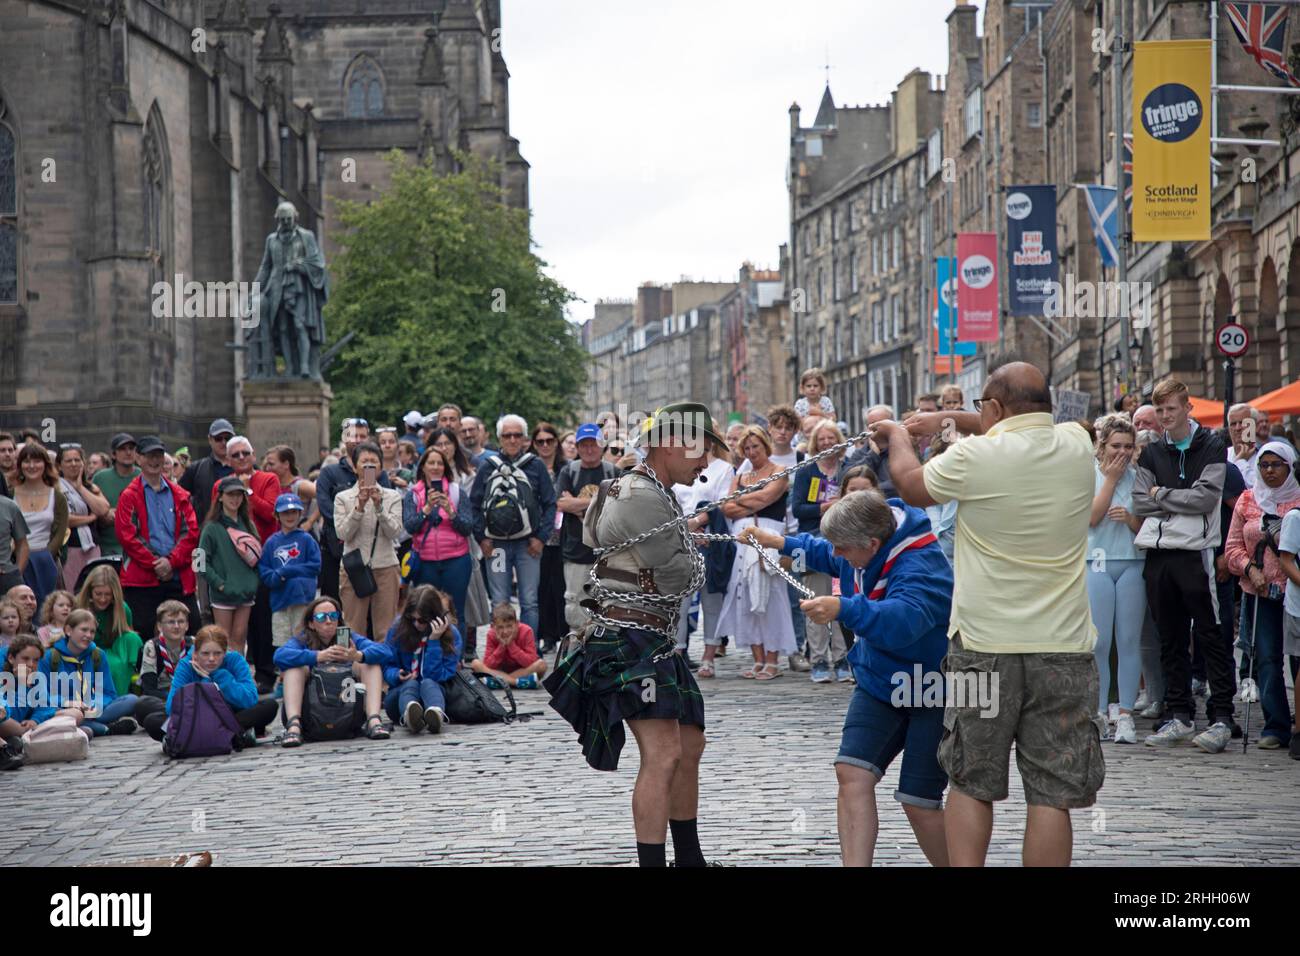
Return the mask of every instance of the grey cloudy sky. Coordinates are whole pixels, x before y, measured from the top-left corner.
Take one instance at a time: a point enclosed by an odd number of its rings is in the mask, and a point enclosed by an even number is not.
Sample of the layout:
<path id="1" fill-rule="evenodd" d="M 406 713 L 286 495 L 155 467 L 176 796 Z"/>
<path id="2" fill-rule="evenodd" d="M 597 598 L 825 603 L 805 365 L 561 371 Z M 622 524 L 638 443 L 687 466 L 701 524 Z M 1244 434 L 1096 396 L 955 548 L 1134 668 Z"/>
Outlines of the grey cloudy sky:
<path id="1" fill-rule="evenodd" d="M 731 280 L 745 259 L 765 268 L 778 266 L 778 247 L 787 237 L 788 107 L 798 101 L 804 126 L 811 124 L 822 95 L 829 52 L 831 90 L 838 105 L 883 104 L 906 72 L 917 67 L 940 75 L 947 70 L 946 18 L 954 0 L 624 0 L 503 0 L 502 49 L 511 72 L 511 128 L 530 164 L 534 238 L 552 274 L 584 299 L 570 306 L 573 320 L 588 319 L 597 298 L 630 298 L 642 281 Z"/>

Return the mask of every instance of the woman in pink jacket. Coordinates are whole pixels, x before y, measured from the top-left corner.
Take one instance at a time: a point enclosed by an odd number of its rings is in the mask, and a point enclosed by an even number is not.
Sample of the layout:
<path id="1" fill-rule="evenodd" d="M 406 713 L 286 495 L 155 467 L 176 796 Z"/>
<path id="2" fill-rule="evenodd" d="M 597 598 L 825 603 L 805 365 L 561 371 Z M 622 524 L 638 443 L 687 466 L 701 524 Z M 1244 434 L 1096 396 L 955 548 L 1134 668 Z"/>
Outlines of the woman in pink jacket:
<path id="1" fill-rule="evenodd" d="M 473 528 L 468 498 L 461 498 L 461 489 L 453 476 L 452 466 L 443 452 L 431 443 L 417 462 L 414 479 L 406 490 L 403 500 L 403 527 L 412 535 L 410 558 L 412 570 L 409 583 L 413 586 L 430 584 L 452 596 L 457 624 L 465 622 L 465 601 L 472 571 L 469 538 Z"/>
<path id="2" fill-rule="evenodd" d="M 1254 623 L 1254 663 L 1265 724 L 1258 743 L 1261 749 L 1286 749 L 1290 742 L 1292 722 L 1282 669 L 1283 625 L 1283 601 L 1286 577 L 1279 563 L 1277 541 L 1283 515 L 1300 505 L 1300 485 L 1295 477 L 1296 449 L 1287 441 L 1273 440 L 1262 446 L 1257 458 L 1257 473 L 1254 485 L 1237 499 L 1225 547 L 1228 569 L 1241 578 L 1246 614 Z"/>

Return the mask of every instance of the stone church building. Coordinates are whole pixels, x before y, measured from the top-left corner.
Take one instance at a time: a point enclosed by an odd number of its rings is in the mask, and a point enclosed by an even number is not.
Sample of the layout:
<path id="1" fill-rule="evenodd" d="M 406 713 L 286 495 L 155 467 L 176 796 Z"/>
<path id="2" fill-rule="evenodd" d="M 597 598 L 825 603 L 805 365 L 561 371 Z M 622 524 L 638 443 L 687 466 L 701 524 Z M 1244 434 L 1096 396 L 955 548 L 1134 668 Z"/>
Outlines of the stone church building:
<path id="1" fill-rule="evenodd" d="M 209 295 L 200 310 L 162 308 L 153 291 L 157 282 L 251 283 L 279 201 L 293 202 L 301 225 L 316 232 L 329 264 L 338 247 L 332 238 L 335 199 L 366 200 L 386 188 L 384 155 L 396 147 L 451 171 L 457 150 L 497 161 L 503 194 L 514 207 L 528 206 L 528 167 L 509 131 L 508 71 L 501 51 L 501 0 L 43 0 L 0 0 L 0 428 L 53 426 L 55 439 L 105 449 L 112 432 L 160 433 L 170 445 L 187 444 L 201 456 L 208 422 L 224 416 L 243 426 L 238 384 L 243 374 L 245 333 L 234 305 Z"/>

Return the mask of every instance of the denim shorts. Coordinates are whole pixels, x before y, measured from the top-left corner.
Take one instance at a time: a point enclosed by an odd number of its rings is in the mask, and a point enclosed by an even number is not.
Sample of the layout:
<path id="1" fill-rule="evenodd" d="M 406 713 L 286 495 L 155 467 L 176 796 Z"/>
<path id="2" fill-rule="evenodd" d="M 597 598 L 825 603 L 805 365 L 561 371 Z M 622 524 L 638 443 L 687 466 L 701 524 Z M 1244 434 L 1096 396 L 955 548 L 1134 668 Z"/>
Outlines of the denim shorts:
<path id="1" fill-rule="evenodd" d="M 879 700 L 858 685 L 853 693 L 845 721 L 840 748 L 835 762 L 864 768 L 882 779 L 892 760 L 902 751 L 903 757 L 898 787 L 893 797 L 902 803 L 928 809 L 940 809 L 948 777 L 938 763 L 937 750 L 943 731 L 943 707 L 894 707 L 891 703 Z"/>

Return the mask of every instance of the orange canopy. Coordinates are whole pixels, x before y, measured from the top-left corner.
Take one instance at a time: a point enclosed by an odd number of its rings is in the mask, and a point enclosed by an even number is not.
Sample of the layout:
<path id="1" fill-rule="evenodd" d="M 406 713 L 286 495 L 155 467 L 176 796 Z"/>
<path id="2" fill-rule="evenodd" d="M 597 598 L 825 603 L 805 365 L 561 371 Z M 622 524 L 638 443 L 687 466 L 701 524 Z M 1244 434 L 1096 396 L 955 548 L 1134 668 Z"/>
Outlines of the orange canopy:
<path id="1" fill-rule="evenodd" d="M 1278 420 L 1287 415 L 1300 414 L 1300 381 L 1297 381 L 1260 397 L 1250 403 L 1254 407 L 1267 413 L 1271 420 Z"/>
<path id="2" fill-rule="evenodd" d="M 1192 407 L 1191 415 L 1199 424 L 1209 427 L 1221 427 L 1224 423 L 1223 402 L 1204 399 L 1193 396 L 1188 396 Z"/>

